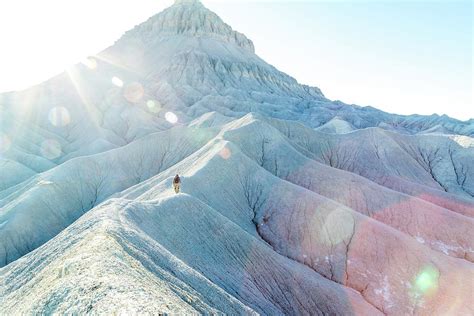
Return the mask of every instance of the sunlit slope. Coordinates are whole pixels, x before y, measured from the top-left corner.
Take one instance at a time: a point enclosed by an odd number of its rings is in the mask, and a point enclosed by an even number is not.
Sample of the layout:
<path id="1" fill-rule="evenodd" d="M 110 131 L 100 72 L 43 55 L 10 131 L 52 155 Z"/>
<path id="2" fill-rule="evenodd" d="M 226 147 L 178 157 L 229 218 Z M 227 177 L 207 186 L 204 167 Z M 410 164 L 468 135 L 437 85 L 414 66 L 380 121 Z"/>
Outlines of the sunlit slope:
<path id="1" fill-rule="evenodd" d="M 158 243 L 152 240 L 134 226 L 125 224 L 123 220 L 129 209 L 127 201 L 113 200 L 92 212 L 68 228 L 41 248 L 2 270 L 2 277 L 7 281 L 3 286 L 2 311 L 9 313 L 181 313 L 227 313 L 250 314 L 254 312 L 210 282 L 197 271 L 192 269 Z"/>
<path id="2" fill-rule="evenodd" d="M 411 237 L 321 196 L 277 178 L 248 158 L 233 144 L 219 141 L 216 145 L 209 143 L 205 148 L 189 157 L 192 161 L 184 161 L 162 174 L 126 191 L 123 197 L 143 201 L 152 201 L 173 194 L 168 184 L 176 170 L 180 169 L 187 184 L 183 189 L 185 193 L 197 197 L 251 234 L 257 234 L 272 245 L 275 250 L 312 268 L 325 277 L 363 292 L 366 299 L 376 307 L 390 313 L 419 312 L 428 314 L 436 310 L 450 309 L 450 302 L 458 297 L 465 302 L 472 288 L 472 283 L 459 284 L 462 278 L 473 273 L 472 264 L 464 260 L 454 259 L 429 249 Z M 437 296 L 424 297 L 426 288 L 417 288 L 415 283 L 418 276 L 434 269 L 436 277 Z M 397 253 L 392 262 L 392 250 Z M 458 311 L 470 309 L 458 306 Z M 224 173 L 227 177 L 213 177 Z"/>
<path id="3" fill-rule="evenodd" d="M 254 237 L 201 201 L 186 194 L 171 197 L 167 196 L 150 202 L 112 200 L 93 210 L 58 236 L 22 260 L 17 261 L 2 271 L 7 282 L 4 306 L 6 311 L 43 312 L 167 312 L 182 313 L 197 312 L 204 313 L 249 314 L 253 310 L 260 313 L 281 314 L 297 310 L 324 313 L 346 314 L 351 312 L 377 314 L 377 310 L 364 301 L 357 292 L 333 283 L 306 267 L 277 254 L 262 240 Z M 16 303 L 21 297 L 22 303 L 19 310 Z M 23 265 L 32 259 L 36 262 Z M 49 282 L 40 282 L 39 278 Z"/>
<path id="4" fill-rule="evenodd" d="M 415 196 L 410 196 L 377 184 L 363 177 L 322 164 L 301 154 L 292 146 L 287 138 L 265 122 L 251 114 L 239 120 L 227 125 L 222 133 L 222 137 L 240 145 L 241 149 L 261 166 L 280 178 L 308 189 L 345 205 L 365 215 L 372 217 L 409 235 L 439 251 L 472 261 L 474 260 L 474 236 L 471 228 L 474 223 L 472 219 L 436 205 Z M 471 202 L 465 209 L 474 211 L 474 203 Z M 440 232 L 438 226 L 442 222 L 446 227 Z"/>
<path id="5" fill-rule="evenodd" d="M 422 197 L 410 196 L 377 184 L 363 177 L 324 165 L 299 153 L 289 140 L 276 129 L 252 115 L 221 126 L 220 131 L 191 128 L 176 128 L 169 131 L 151 135 L 122 148 L 97 155 L 75 159 L 11 189 L 0 192 L 3 213 L 0 218 L 4 228 L 0 232 L 4 236 L 2 260 L 5 264 L 41 245 L 95 205 L 113 194 L 141 182 L 179 162 L 217 135 L 217 139 L 227 139 L 234 143 L 258 164 L 276 176 L 343 204 L 362 214 L 372 217 L 409 235 L 434 249 L 450 255 L 472 261 L 473 252 L 472 219 L 425 201 Z M 473 203 L 465 202 L 464 210 L 473 210 Z M 192 165 L 196 163 L 193 156 L 185 162 Z M 437 228 L 441 222 L 446 226 L 441 232 Z M 36 210 L 34 217 L 30 212 L 31 207 Z M 233 154 L 224 152 L 224 156 Z"/>
<path id="6" fill-rule="evenodd" d="M 318 310 L 339 313 L 362 312 L 372 306 L 386 313 L 413 313 L 428 314 L 441 310 L 462 313 L 470 312 L 468 305 L 452 307 L 451 302 L 458 300 L 467 301 L 473 285 L 460 280 L 473 274 L 472 264 L 464 260 L 455 259 L 430 249 L 403 233 L 329 199 L 276 177 L 245 155 L 232 143 L 216 139 L 172 167 L 118 195 L 119 199 L 109 201 L 94 209 L 58 236 L 23 259 L 8 266 L 6 272 L 22 265 L 31 266 L 30 260 L 35 260 L 41 252 L 45 257 L 58 250 L 52 246 L 60 238 L 64 238 L 78 227 L 94 231 L 91 221 L 111 234 L 117 229 L 127 231 L 120 235 L 124 243 L 143 243 L 139 237 L 156 242 L 191 268 L 198 271 L 214 284 L 258 312 L 283 313 L 291 311 Z M 183 182 L 183 193 L 176 195 L 169 184 L 177 169 L 181 171 Z M 429 286 L 420 286 L 416 280 L 424 273 L 429 273 Z M 158 256 L 152 250 L 146 250 L 147 259 L 155 261 Z M 138 253 L 144 246 L 136 246 L 132 247 Z M 9 290 L 7 297 L 16 295 L 14 290 Z M 110 217 L 117 223 L 110 225 Z M 16 273 L 11 273 L 14 284 Z"/>
<path id="7" fill-rule="evenodd" d="M 271 124 L 289 138 L 299 151 L 311 158 L 333 167 L 358 174 L 391 189 L 424 199 L 435 204 L 470 217 L 474 216 L 472 193 L 472 188 L 474 184 L 474 167 L 472 139 L 464 140 L 443 135 L 433 136 L 428 135 L 408 136 L 382 130 L 369 128 L 342 135 L 319 133 L 296 122 L 277 120 L 268 120 Z"/>
<path id="8" fill-rule="evenodd" d="M 343 133 L 362 128 L 376 127 L 408 134 L 438 131 L 447 134 L 474 135 L 474 120 L 462 122 L 445 116 L 401 116 L 383 112 L 371 107 L 364 107 L 328 100 L 318 88 L 300 84 L 292 77 L 274 68 L 256 55 L 253 43 L 242 34 L 237 32 L 197 1 L 186 3 L 177 3 L 129 31 L 112 46 L 81 63 L 70 67 L 62 74 L 26 90 L 0 94 L 0 152 L 8 158 L 39 172 L 75 157 L 106 151 L 126 144 L 136 139 L 172 126 L 166 119 L 167 112 L 177 113 L 178 123 L 188 123 L 204 114 L 212 111 L 235 119 L 253 111 L 269 117 L 299 121 L 322 132 Z"/>
<path id="9" fill-rule="evenodd" d="M 185 128 L 178 127 L 164 132 L 152 134 L 126 146 L 100 154 L 73 159 L 10 189 L 0 193 L 0 205 L 1 209 L 0 218 L 0 265 L 4 265 L 16 259 L 39 246 L 53 237 L 90 209 L 113 194 L 136 184 L 166 169 L 197 150 L 211 138 L 214 132 L 205 129 Z"/>
<path id="10" fill-rule="evenodd" d="M 0 311 L 10 314 L 90 313 L 97 314 L 244 314 L 395 315 L 474 314 L 471 302 L 474 289 L 474 120 L 462 122 L 443 116 L 402 116 L 327 99 L 318 88 L 306 86 L 257 57 L 252 41 L 230 27 L 196 0 L 182 0 L 131 30 L 109 48 L 45 82 L 24 91 L 0 94 Z M 176 195 L 170 182 L 177 173 L 182 177 L 182 192 Z"/>

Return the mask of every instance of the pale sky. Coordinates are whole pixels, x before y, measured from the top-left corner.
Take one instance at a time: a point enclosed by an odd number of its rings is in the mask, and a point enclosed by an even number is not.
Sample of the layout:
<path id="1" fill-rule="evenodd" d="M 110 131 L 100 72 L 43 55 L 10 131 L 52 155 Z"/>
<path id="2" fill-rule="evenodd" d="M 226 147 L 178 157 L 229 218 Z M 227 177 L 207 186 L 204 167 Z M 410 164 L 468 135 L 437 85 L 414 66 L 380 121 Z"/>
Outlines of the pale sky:
<path id="1" fill-rule="evenodd" d="M 461 119 L 474 118 L 473 89 L 473 6 L 471 1 L 425 1 L 365 0 L 341 1 L 271 1 L 267 0 L 253 1 L 204 1 L 204 4 L 223 18 L 227 23 L 253 40 L 258 54 L 272 65 L 294 77 L 301 83 L 320 87 L 328 98 L 360 105 L 370 105 L 389 112 L 403 114 L 445 114 Z M 126 31 L 171 4 L 172 0 L 133 0 L 128 1 L 84 0 L 79 1 L 65 0 L 1 0 L 0 5 L 0 91 L 22 89 L 45 80 L 88 56 L 96 53 L 110 45 Z"/>

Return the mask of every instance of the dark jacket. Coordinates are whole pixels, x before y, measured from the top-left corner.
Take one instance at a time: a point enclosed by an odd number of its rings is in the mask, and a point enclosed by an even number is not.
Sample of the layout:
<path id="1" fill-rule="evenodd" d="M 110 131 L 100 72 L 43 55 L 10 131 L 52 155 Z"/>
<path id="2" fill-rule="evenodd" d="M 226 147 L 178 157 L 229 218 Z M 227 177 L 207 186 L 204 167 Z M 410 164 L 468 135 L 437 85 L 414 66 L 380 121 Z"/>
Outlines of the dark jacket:
<path id="1" fill-rule="evenodd" d="M 178 184 L 176 183 L 180 183 L 180 178 L 177 174 L 174 178 L 173 183 Z"/>

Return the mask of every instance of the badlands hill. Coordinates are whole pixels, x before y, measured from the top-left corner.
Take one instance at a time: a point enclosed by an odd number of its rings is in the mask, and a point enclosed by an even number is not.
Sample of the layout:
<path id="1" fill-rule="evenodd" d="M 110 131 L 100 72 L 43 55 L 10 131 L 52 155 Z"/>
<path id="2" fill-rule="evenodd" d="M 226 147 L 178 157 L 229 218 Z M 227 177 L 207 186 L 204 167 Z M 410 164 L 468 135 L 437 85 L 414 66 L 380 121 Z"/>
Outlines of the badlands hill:
<path id="1" fill-rule="evenodd" d="M 302 85 L 256 56 L 252 41 L 234 30 L 196 0 L 182 0 L 124 34 L 113 46 L 43 83 L 29 89 L 0 95 L 0 307 L 6 314 L 59 313 L 146 313 L 376 315 L 380 314 L 459 315 L 473 314 L 474 264 L 474 120 L 463 122 L 444 116 L 402 116 L 327 99 L 318 88 Z M 182 192 L 175 195 L 170 183 L 176 172 L 182 176 Z"/>

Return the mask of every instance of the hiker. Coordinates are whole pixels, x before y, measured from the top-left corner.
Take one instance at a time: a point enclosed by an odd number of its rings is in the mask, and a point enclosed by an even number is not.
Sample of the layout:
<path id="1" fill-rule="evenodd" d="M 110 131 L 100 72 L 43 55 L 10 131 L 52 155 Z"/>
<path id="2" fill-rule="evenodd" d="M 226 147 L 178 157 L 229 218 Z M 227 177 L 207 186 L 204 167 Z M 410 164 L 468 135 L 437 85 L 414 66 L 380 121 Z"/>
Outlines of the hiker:
<path id="1" fill-rule="evenodd" d="M 173 185 L 175 192 L 175 193 L 179 193 L 180 187 L 180 182 L 181 184 L 180 178 L 178 174 L 177 173 L 173 180 Z"/>

